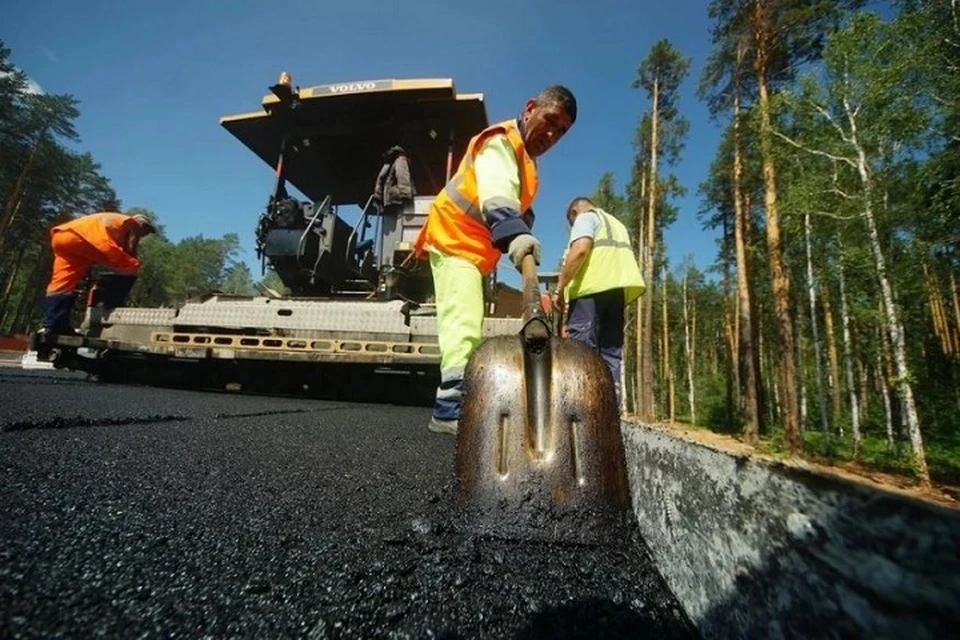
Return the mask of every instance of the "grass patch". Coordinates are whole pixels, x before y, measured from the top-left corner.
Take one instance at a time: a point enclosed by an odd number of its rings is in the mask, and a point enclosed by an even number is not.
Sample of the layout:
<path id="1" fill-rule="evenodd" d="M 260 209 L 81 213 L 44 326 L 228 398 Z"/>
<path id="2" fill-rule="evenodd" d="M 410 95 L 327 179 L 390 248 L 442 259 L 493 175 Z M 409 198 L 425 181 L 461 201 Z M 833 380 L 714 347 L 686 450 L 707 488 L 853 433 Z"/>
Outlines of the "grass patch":
<path id="1" fill-rule="evenodd" d="M 825 445 L 822 432 L 807 430 L 804 434 L 804 459 L 830 466 L 840 467 L 855 461 L 862 469 L 898 476 L 910 481 L 917 481 L 918 475 L 909 443 L 889 444 L 886 438 L 868 434 L 862 437 L 859 459 L 855 459 L 852 436 L 848 431 L 844 435 L 830 434 L 829 449 Z M 940 484 L 951 485 L 960 485 L 960 448 L 953 443 L 943 443 L 934 441 L 925 444 L 927 463 L 933 481 Z M 776 429 L 761 438 L 754 446 L 758 452 L 779 459 L 789 458 L 783 429 Z"/>
<path id="2" fill-rule="evenodd" d="M 805 429 L 803 437 L 804 452 L 800 458 L 816 463 L 857 472 L 873 472 L 898 478 L 909 486 L 917 482 L 918 474 L 909 441 L 902 439 L 889 444 L 883 415 L 877 409 L 863 417 L 861 424 L 861 444 L 858 458 L 854 457 L 852 432 L 847 420 L 833 426 L 827 443 L 818 425 L 811 424 Z M 953 491 L 952 487 L 960 487 L 960 432 L 951 420 L 944 420 L 923 430 L 926 459 L 932 481 Z M 677 411 L 676 421 L 686 428 L 729 436 L 741 441 L 742 416 L 734 416 L 733 427 L 729 426 L 726 411 L 720 404 L 706 405 L 703 413 L 698 412 L 698 424 L 690 424 L 688 411 Z M 758 453 L 780 460 L 789 460 L 784 430 L 778 425 L 768 425 L 768 429 L 753 446 Z M 842 427 L 844 431 L 842 437 L 837 430 Z"/>

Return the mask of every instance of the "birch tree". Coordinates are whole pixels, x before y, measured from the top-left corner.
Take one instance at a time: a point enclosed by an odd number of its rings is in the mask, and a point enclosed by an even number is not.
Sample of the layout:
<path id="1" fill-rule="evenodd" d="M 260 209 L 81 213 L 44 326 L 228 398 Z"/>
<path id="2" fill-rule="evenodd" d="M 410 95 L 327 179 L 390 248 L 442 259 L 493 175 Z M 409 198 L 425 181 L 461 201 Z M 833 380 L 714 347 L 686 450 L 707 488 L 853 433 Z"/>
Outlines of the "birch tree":
<path id="1" fill-rule="evenodd" d="M 815 387 L 825 450 L 830 452 L 830 428 L 827 414 L 826 401 L 823 377 L 822 350 L 819 335 L 816 306 L 816 283 L 814 275 L 811 236 L 812 236 L 810 215 L 808 211 L 804 216 L 805 243 L 806 253 L 807 286 L 812 339 L 815 365 Z"/>
<path id="2" fill-rule="evenodd" d="M 896 160 L 895 150 L 911 143 L 923 132 L 925 115 L 913 98 L 902 90 L 908 43 L 903 42 L 895 27 L 884 23 L 878 16 L 865 12 L 854 16 L 846 28 L 829 38 L 824 54 L 823 85 L 808 75 L 794 104 L 799 109 L 807 109 L 823 121 L 833 133 L 833 140 L 824 148 L 814 148 L 780 132 L 772 132 L 787 143 L 811 155 L 838 163 L 853 171 L 859 182 L 859 193 L 844 195 L 856 200 L 872 257 L 889 341 L 899 404 L 921 483 L 929 484 L 930 480 L 907 358 L 904 331 L 896 304 L 878 227 L 877 203 L 882 194 L 878 192 L 877 177 Z"/>
<path id="3" fill-rule="evenodd" d="M 851 342 L 850 317 L 846 291 L 846 281 L 842 259 L 838 266 L 838 281 L 840 294 L 841 318 L 843 337 L 843 354 L 845 377 L 850 406 L 851 422 L 851 430 L 853 438 L 853 450 L 854 460 L 859 458 L 862 439 L 860 429 L 860 415 L 859 402 L 853 370 L 853 348 Z"/>

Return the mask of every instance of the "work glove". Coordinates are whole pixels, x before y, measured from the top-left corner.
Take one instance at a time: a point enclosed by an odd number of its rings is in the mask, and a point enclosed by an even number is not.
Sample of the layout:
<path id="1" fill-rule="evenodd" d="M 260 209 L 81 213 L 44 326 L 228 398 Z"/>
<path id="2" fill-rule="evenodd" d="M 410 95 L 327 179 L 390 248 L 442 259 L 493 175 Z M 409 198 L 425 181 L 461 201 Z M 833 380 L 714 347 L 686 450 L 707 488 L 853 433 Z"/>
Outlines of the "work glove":
<path id="1" fill-rule="evenodd" d="M 508 247 L 508 254 L 515 267 L 520 271 L 523 258 L 528 254 L 532 254 L 538 266 L 540 263 L 540 243 L 532 234 L 520 234 L 513 238 Z"/>

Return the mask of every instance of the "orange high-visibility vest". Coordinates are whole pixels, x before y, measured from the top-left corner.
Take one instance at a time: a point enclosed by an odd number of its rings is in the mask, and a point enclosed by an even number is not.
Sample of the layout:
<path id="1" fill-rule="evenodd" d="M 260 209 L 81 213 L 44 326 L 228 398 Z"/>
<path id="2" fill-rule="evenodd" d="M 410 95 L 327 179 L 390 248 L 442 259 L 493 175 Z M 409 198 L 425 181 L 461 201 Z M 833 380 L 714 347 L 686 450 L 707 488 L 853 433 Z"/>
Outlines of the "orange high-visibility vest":
<path id="1" fill-rule="evenodd" d="M 74 233 L 108 257 L 116 268 L 122 268 L 134 270 L 140 268 L 140 262 L 137 258 L 126 251 L 129 236 L 136 224 L 131 216 L 110 212 L 100 212 L 86 215 L 53 227 L 50 232 L 51 236 L 55 233 L 67 231 Z"/>
<path id="2" fill-rule="evenodd" d="M 481 274 L 486 275 L 492 271 L 502 252 L 493 245 L 491 232 L 484 219 L 479 200 L 474 162 L 479 151 L 490 136 L 497 134 L 505 134 L 515 152 L 519 168 L 520 196 L 520 212 L 528 211 L 537 192 L 538 180 L 535 162 L 527 153 L 516 120 L 506 120 L 489 127 L 472 138 L 456 173 L 431 204 L 427 219 L 414 244 L 415 255 L 422 259 L 430 246 L 446 254 L 461 257 L 476 265 Z"/>

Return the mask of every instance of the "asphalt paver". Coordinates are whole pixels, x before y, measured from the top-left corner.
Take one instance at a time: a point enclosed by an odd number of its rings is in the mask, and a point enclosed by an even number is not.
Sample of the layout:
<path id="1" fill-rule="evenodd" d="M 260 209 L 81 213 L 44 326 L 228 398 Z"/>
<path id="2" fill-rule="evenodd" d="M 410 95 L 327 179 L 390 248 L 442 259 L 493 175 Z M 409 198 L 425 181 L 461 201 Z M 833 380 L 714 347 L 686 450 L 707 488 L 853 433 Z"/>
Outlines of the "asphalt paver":
<path id="1" fill-rule="evenodd" d="M 697 634 L 657 572 L 642 541 L 634 536 L 617 544 L 590 546 L 483 537 L 455 525 L 454 438 L 427 432 L 428 408 L 254 396 L 91 383 L 78 374 L 0 368 L 0 638 L 174 637 L 253 638 L 689 638 Z"/>

